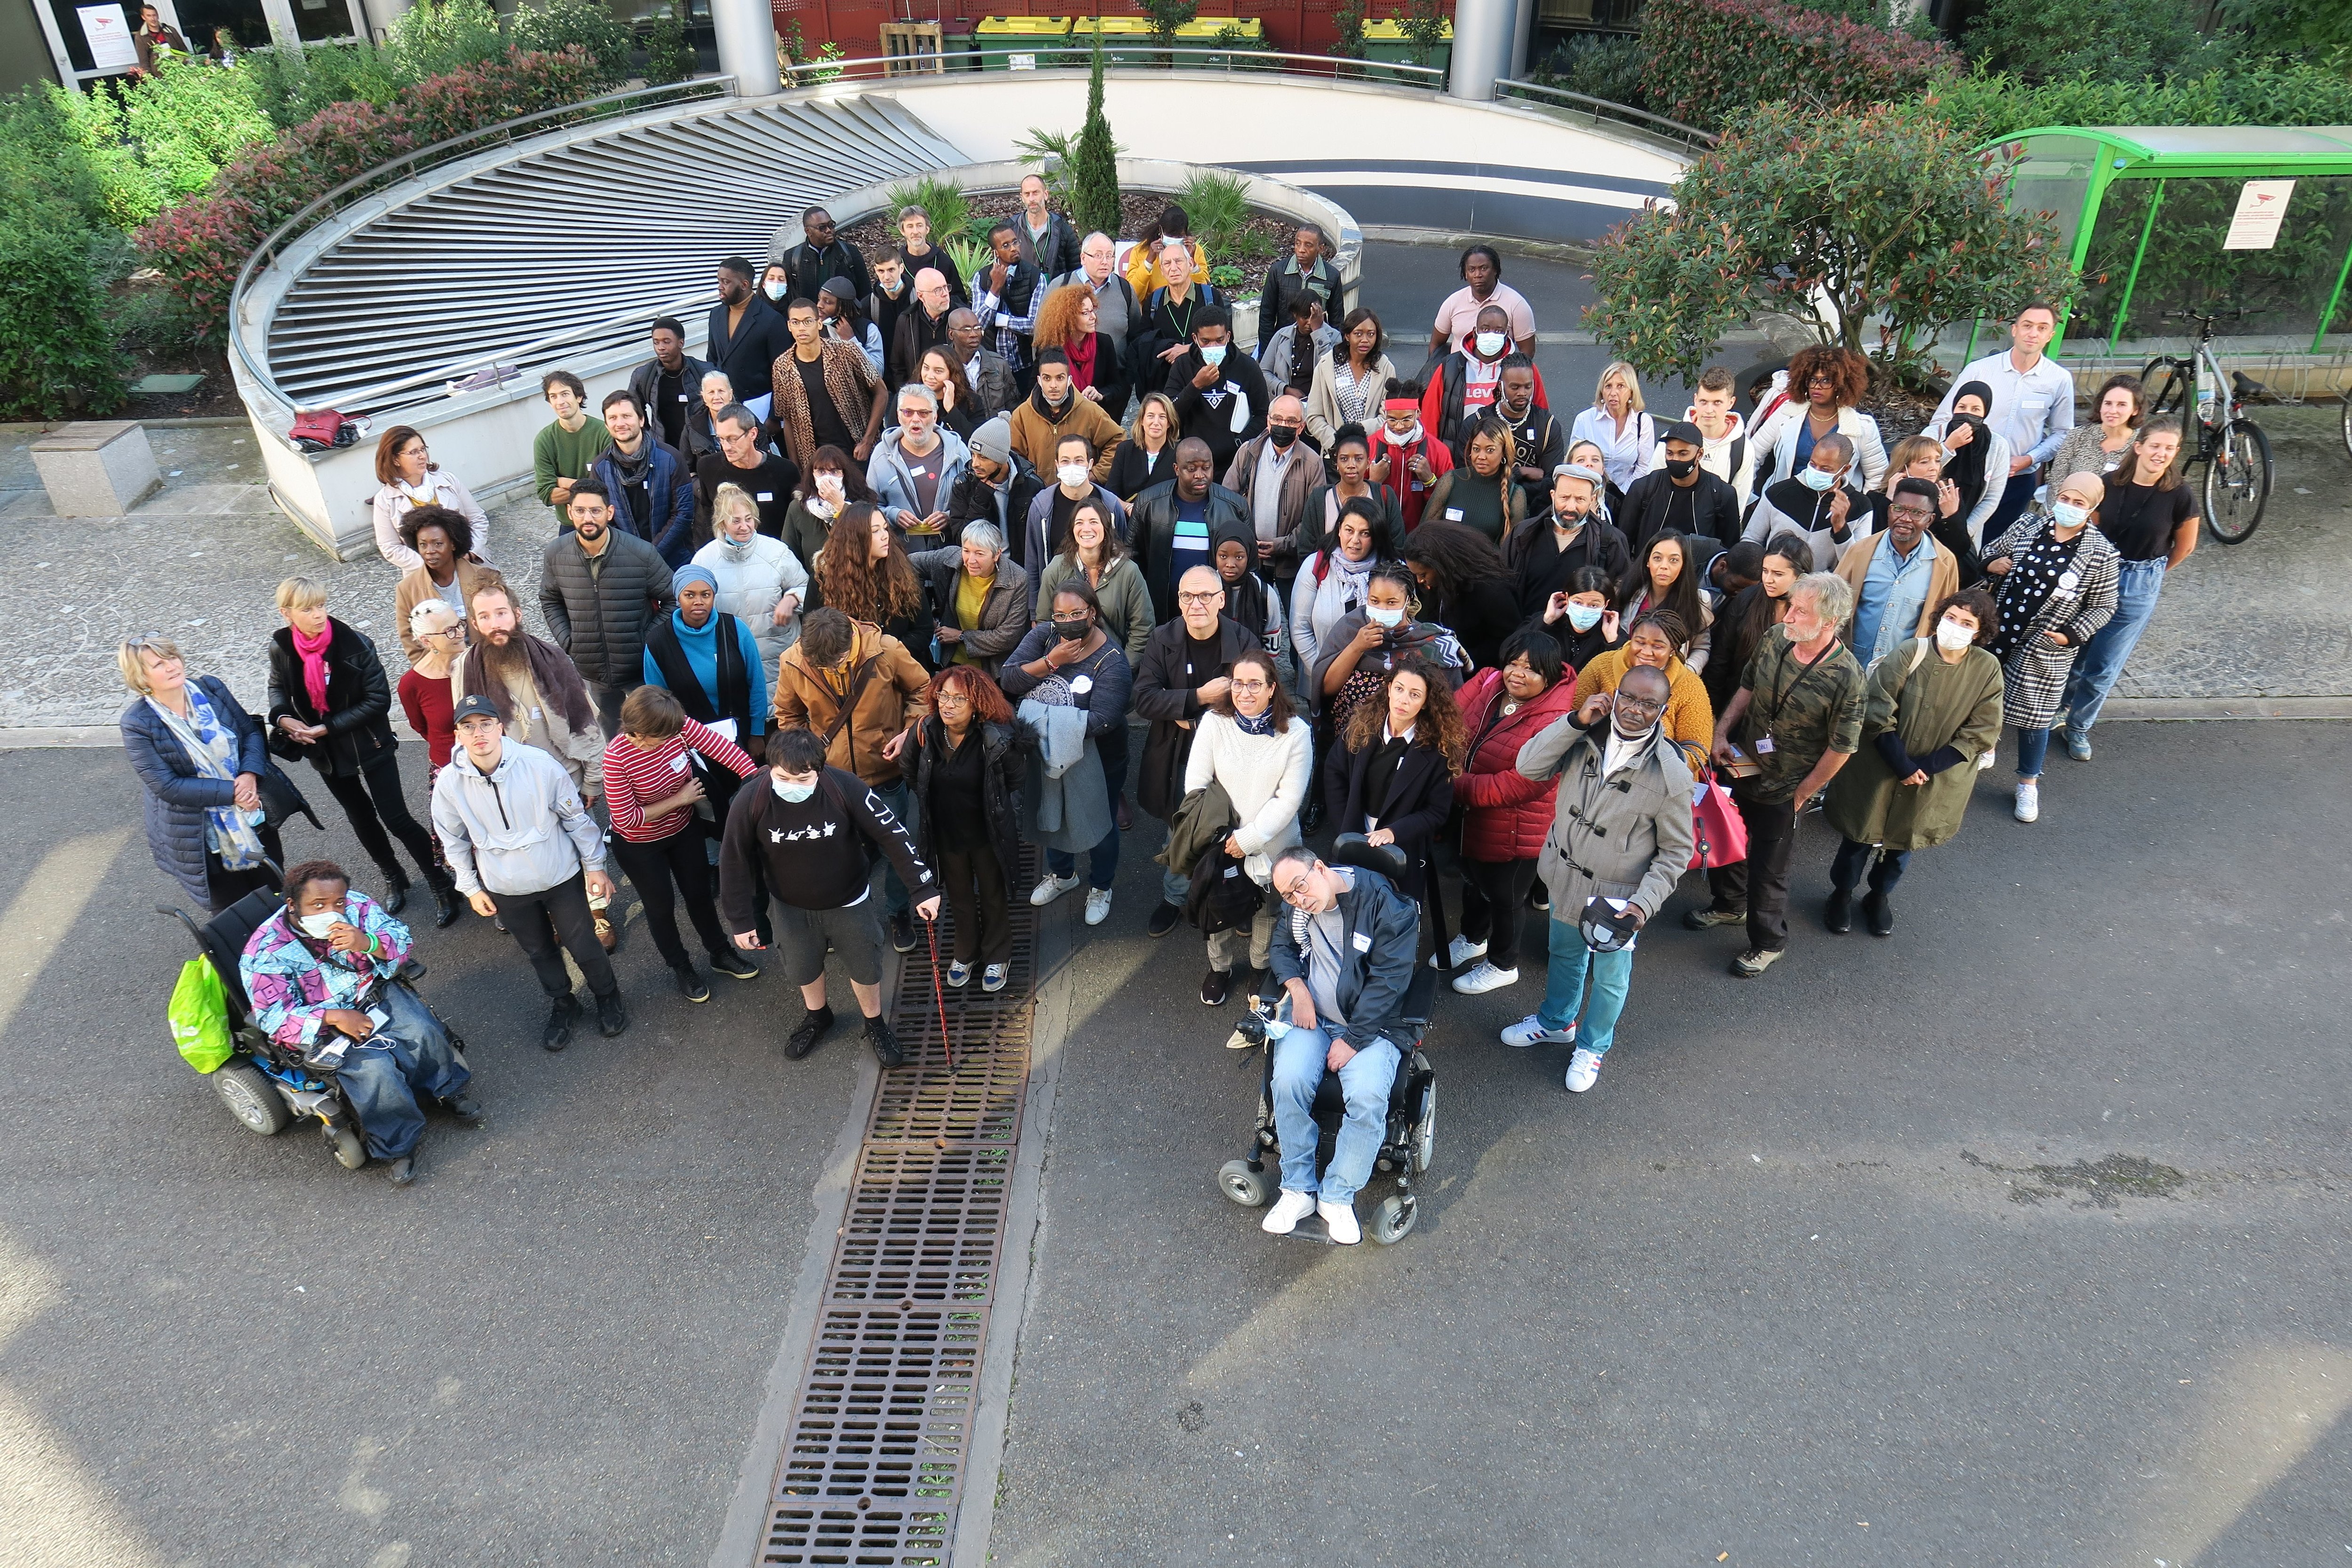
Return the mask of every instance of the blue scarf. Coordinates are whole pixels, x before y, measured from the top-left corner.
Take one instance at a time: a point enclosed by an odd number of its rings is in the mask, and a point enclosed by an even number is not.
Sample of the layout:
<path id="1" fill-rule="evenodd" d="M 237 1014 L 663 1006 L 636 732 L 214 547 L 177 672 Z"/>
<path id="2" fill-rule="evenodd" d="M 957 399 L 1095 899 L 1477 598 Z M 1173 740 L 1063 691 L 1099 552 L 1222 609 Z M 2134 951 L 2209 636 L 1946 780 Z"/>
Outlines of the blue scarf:
<path id="1" fill-rule="evenodd" d="M 1236 707 L 1233 716 L 1236 724 L 1243 733 L 1261 737 L 1269 735 L 1274 732 L 1274 715 L 1270 705 L 1266 710 L 1255 718 L 1244 714 Z"/>

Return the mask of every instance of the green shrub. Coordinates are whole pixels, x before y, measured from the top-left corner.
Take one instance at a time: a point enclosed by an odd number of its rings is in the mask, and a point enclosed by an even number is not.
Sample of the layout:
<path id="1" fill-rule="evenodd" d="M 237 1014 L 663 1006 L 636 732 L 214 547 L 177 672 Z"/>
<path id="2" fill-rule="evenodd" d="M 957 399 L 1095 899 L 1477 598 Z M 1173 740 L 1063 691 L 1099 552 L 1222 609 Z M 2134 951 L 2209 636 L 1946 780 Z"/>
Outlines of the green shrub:
<path id="1" fill-rule="evenodd" d="M 2136 81 L 2181 69 L 2196 70 L 2207 48 L 2180 0 L 1992 0 L 1968 28 L 1962 41 L 1970 61 L 1981 67 L 2033 82 L 2084 73 L 2108 80 Z"/>
<path id="2" fill-rule="evenodd" d="M 1368 18 L 1368 0 L 1347 0 L 1334 13 L 1335 40 L 1328 51 L 1337 58 L 1360 60 L 1367 57 L 1365 33 Z"/>
<path id="3" fill-rule="evenodd" d="M 31 201 L 0 205 L 0 416 L 42 417 L 62 413 L 80 417 L 106 414 L 119 408 L 127 395 L 121 357 L 92 261 L 93 233 L 65 203 Z"/>
<path id="4" fill-rule="evenodd" d="M 498 17 L 486 0 L 416 0 L 390 27 L 387 46 L 395 72 L 404 83 L 414 83 L 487 62 L 502 54 L 508 46 L 499 32 Z"/>
<path id="5" fill-rule="evenodd" d="M 173 57 L 160 62 L 155 75 L 124 93 L 123 128 L 164 203 L 180 200 L 206 187 L 216 174 L 253 144 L 268 140 L 277 130 L 251 95 L 250 79 L 243 73 Z"/>
<path id="6" fill-rule="evenodd" d="M 1654 207 L 1610 234 L 1593 258 L 1597 301 L 1585 311 L 1585 324 L 1646 374 L 1695 374 L 1721 331 L 1762 310 L 1781 310 L 1809 324 L 1821 341 L 1872 353 L 1906 380 L 1942 328 L 1983 314 L 2000 314 L 2025 297 L 2065 298 L 2075 282 L 2048 215 L 2010 213 L 2005 203 L 2006 170 L 1994 155 L 1973 156 L 1949 126 L 1916 108 L 1875 105 L 1858 112 L 1810 113 L 1783 101 L 1765 106 L 1692 165 L 1676 184 L 1672 211 Z"/>
<path id="7" fill-rule="evenodd" d="M 1247 177 L 1219 170 L 1200 169 L 1189 177 L 1174 201 L 1185 210 L 1194 237 L 1198 239 L 1212 258 L 1232 252 L 1251 216 Z"/>
<path id="8" fill-rule="evenodd" d="M 634 40 L 629 27 L 599 0 L 551 0 L 536 6 L 524 0 L 508 19 L 507 31 L 510 44 L 526 51 L 553 54 L 574 47 L 597 62 L 600 86 L 616 86 L 629 77 Z M 690 59 L 685 74 L 691 75 Z"/>
<path id="9" fill-rule="evenodd" d="M 968 284 L 985 274 L 995 259 L 992 248 L 982 241 L 959 235 L 937 240 L 940 248 L 944 249 Z"/>
<path id="10" fill-rule="evenodd" d="M 1156 42 L 1167 47 L 1174 43 L 1178 29 L 1196 19 L 1199 12 L 1198 0 L 1136 0 L 1137 5 L 1151 24 L 1150 37 Z"/>
<path id="11" fill-rule="evenodd" d="M 177 353 L 202 336 L 203 326 L 184 300 L 165 288 L 150 284 L 134 287 L 114 299 L 110 312 L 112 334 L 125 348 L 152 356 Z"/>
<path id="12" fill-rule="evenodd" d="M 1979 69 L 1940 75 L 1922 105 L 1952 127 L 1964 145 L 1978 146 L 2013 132 L 2042 125 L 2352 125 L 2352 79 L 2317 66 L 2296 62 L 2131 82 L 2100 79 L 2086 74 L 2034 85 Z"/>
<path id="13" fill-rule="evenodd" d="M 2300 52 L 2328 58 L 2340 69 L 2352 63 L 2352 8 L 2339 0 L 2220 0 L 2218 10 L 2222 22 L 2242 37 L 2249 49 L 2261 54 Z"/>
<path id="14" fill-rule="evenodd" d="M 1559 45 L 1536 71 L 1537 82 L 1619 104 L 1642 108 L 1644 49 L 1641 39 L 1618 36 L 1588 34 L 1570 37 Z"/>
<path id="15" fill-rule="evenodd" d="M 1067 177 L 1070 163 L 1075 154 L 1076 137 L 1069 132 L 1051 132 L 1033 126 L 1023 135 L 1014 139 L 1013 145 L 1023 163 L 1037 174 L 1046 186 L 1049 202 L 1066 209 L 1068 203 Z"/>
<path id="16" fill-rule="evenodd" d="M 1082 233 L 1097 231 L 1117 237 L 1121 223 L 1121 206 L 1117 163 L 1118 150 L 1104 111 L 1104 55 L 1099 30 L 1091 42 L 1087 108 L 1069 166 L 1068 178 L 1072 219 Z"/>
<path id="17" fill-rule="evenodd" d="M 1642 25 L 1647 51 L 1643 94 L 1652 110 L 1706 130 L 1733 124 L 1754 105 L 1793 97 L 1822 109 L 1916 99 L 1936 70 L 1958 63 L 1948 48 L 1776 0 L 1648 0 Z"/>
<path id="18" fill-rule="evenodd" d="M 665 85 L 688 79 L 694 74 L 694 59 L 685 24 L 674 6 L 665 6 L 646 27 L 644 36 L 646 58 L 645 79 L 648 85 Z"/>
<path id="19" fill-rule="evenodd" d="M 388 54 L 360 39 L 310 43 L 297 54 L 270 47 L 243 53 L 236 68 L 247 77 L 252 100 L 280 131 L 300 124 L 337 102 L 390 103 L 403 84 Z"/>

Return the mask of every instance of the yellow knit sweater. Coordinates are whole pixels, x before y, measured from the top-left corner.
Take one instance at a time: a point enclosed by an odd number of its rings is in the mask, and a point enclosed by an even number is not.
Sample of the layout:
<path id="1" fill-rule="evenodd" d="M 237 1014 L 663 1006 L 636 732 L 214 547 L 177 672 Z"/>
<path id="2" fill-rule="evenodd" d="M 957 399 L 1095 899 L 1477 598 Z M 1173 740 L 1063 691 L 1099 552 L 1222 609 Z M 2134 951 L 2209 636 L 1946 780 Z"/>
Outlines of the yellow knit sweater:
<path id="1" fill-rule="evenodd" d="M 1666 672 L 1670 681 L 1670 695 L 1663 721 L 1666 734 L 1672 740 L 1707 748 L 1712 746 L 1716 721 L 1708 695 L 1702 679 L 1677 658 L 1671 659 Z M 1622 647 L 1596 656 L 1579 674 L 1574 690 L 1574 700 L 1579 706 L 1593 693 L 1604 690 L 1613 692 L 1629 665 L 1628 650 Z"/>

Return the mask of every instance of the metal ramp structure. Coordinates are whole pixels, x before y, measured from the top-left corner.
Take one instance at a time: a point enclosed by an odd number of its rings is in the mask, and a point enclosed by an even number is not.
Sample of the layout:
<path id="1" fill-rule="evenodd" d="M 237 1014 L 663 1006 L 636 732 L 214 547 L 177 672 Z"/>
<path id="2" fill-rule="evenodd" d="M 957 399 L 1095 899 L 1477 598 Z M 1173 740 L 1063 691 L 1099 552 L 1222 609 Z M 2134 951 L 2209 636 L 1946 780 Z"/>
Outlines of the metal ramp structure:
<path id="1" fill-rule="evenodd" d="M 421 184 L 424 187 L 342 234 L 293 279 L 267 325 L 268 371 L 289 403 L 371 414 L 445 396 L 445 384 L 497 362 L 542 363 L 551 352 L 583 355 L 641 342 L 647 318 L 714 303 L 715 260 L 737 253 L 760 263 L 777 230 L 835 194 L 971 162 L 885 94 L 791 100 L 721 100 L 703 111 L 638 124 L 585 127 L 541 151 Z"/>

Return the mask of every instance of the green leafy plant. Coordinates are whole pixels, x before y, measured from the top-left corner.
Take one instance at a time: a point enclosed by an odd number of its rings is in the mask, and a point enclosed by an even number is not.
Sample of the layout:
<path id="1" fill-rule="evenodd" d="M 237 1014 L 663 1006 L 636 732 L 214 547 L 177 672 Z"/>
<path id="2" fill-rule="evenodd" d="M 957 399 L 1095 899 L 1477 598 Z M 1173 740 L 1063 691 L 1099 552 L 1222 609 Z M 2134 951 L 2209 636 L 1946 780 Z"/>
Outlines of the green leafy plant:
<path id="1" fill-rule="evenodd" d="M 486 0 L 417 0 L 395 20 L 389 30 L 388 47 L 396 72 L 404 81 L 415 82 L 488 61 L 503 53 L 508 44 L 499 32 L 498 17 Z"/>
<path id="2" fill-rule="evenodd" d="M 1116 237 L 1122 223 L 1117 147 L 1104 110 L 1104 54 L 1100 31 L 1096 31 L 1091 43 L 1087 105 L 1080 132 L 1067 163 L 1070 210 L 1076 226 L 1083 232 L 1097 231 Z"/>
<path id="3" fill-rule="evenodd" d="M 1196 19 L 1199 12 L 1198 0 L 1137 0 L 1138 6 L 1151 24 L 1150 37 L 1163 47 L 1174 45 L 1179 29 Z"/>
<path id="4" fill-rule="evenodd" d="M 279 131 L 300 123 L 335 102 L 390 103 L 403 84 L 387 54 L 363 40 L 310 42 L 298 52 L 269 46 L 240 54 L 235 69 L 245 76 L 254 102 Z"/>
<path id="5" fill-rule="evenodd" d="M 122 359 L 92 260 L 94 235 L 64 204 L 30 201 L 0 205 L 0 414 L 44 416 L 60 412 L 78 416 L 110 413 L 126 399 Z"/>
<path id="6" fill-rule="evenodd" d="M 1242 286 L 1246 276 L 1242 267 L 1221 263 L 1209 268 L 1209 281 L 1221 291 L 1232 290 Z"/>
<path id="7" fill-rule="evenodd" d="M 648 85 L 662 85 L 681 81 L 692 77 L 695 63 L 684 20 L 674 5 L 665 5 L 645 28 L 644 38 L 646 59 L 645 79 Z"/>
<path id="8" fill-rule="evenodd" d="M 1979 69 L 1952 72 L 1937 77 L 1922 107 L 1951 125 L 1966 145 L 1978 146 L 2011 132 L 2041 125 L 2319 125 L 2352 123 L 2352 79 L 2311 63 L 2267 63 L 2252 68 L 2134 82 L 2098 79 L 2087 74 L 2034 84 Z"/>
<path id="9" fill-rule="evenodd" d="M 1187 180 L 1175 199 L 1188 216 L 1193 234 L 1212 258 L 1231 253 L 1251 216 L 1247 177 L 1217 169 L 1197 169 Z"/>
<path id="10" fill-rule="evenodd" d="M 1645 55 L 1641 39 L 1598 34 L 1570 35 L 1535 70 L 1538 83 L 1629 106 L 1643 107 L 1643 75 Z"/>
<path id="11" fill-rule="evenodd" d="M 1706 130 L 1732 124 L 1756 104 L 1793 97 L 1822 109 L 1916 99 L 1937 70 L 1957 66 L 1958 58 L 1948 48 L 1776 0 L 1648 0 L 1643 14 L 1643 96 L 1654 110 Z"/>
<path id="12" fill-rule="evenodd" d="M 575 47 L 596 63 L 599 88 L 615 86 L 630 76 L 631 56 L 635 42 L 630 27 L 599 0 L 550 0 L 534 5 L 524 0 L 507 20 L 509 43 L 527 52 L 556 53 Z"/>
<path id="13" fill-rule="evenodd" d="M 1691 375 L 1727 327 L 1763 310 L 1780 310 L 1809 325 L 1820 341 L 1873 353 L 1895 374 L 1909 376 L 1941 329 L 1980 314 L 1999 314 L 2026 297 L 2066 298 L 2075 283 L 2050 216 L 2007 209 L 2005 163 L 1995 154 L 1973 155 L 1945 123 L 1914 108 L 1877 105 L 1858 112 L 1811 113 L 1786 102 L 1768 104 L 1688 169 L 1676 184 L 1673 210 L 1654 207 L 1611 233 L 1592 258 L 1597 300 L 1585 310 L 1585 325 L 1645 374 Z"/>
<path id="14" fill-rule="evenodd" d="M 1404 11 L 1400 19 L 1400 30 L 1412 47 L 1413 63 L 1425 66 L 1436 63 L 1440 49 L 1445 45 L 1449 16 L 1447 9 L 1437 0 L 1407 0 Z"/>
<path id="15" fill-rule="evenodd" d="M 1368 57 L 1365 33 L 1368 18 L 1367 0 L 1349 0 L 1333 14 L 1336 37 L 1329 52 L 1337 58 L 1360 60 Z"/>
<path id="16" fill-rule="evenodd" d="M 2031 81 L 2087 74 L 2116 80 L 2137 80 L 2182 68 L 2194 74 L 2207 47 L 2180 0 L 1992 0 L 1968 28 L 1962 42 L 1971 62 Z"/>
<path id="17" fill-rule="evenodd" d="M 2323 59 L 2340 72 L 2352 68 L 2352 8 L 2336 0 L 2221 0 L 2218 8 L 2221 22 L 2243 37 L 2248 47 L 2262 53 L 2301 53 Z"/>
<path id="18" fill-rule="evenodd" d="M 1034 126 L 1012 142 L 1014 149 L 1021 155 L 1020 162 L 1038 174 L 1046 185 L 1049 201 L 1066 209 L 1068 204 L 1067 172 L 1078 139 L 1071 133 L 1050 132 Z"/>
<path id="19" fill-rule="evenodd" d="M 960 236 L 944 238 L 939 242 L 967 282 L 985 273 L 994 261 L 993 250 L 982 241 Z"/>
<path id="20" fill-rule="evenodd" d="M 971 202 L 954 179 L 935 175 L 925 175 L 887 187 L 883 194 L 895 226 L 897 212 L 909 205 L 920 208 L 928 217 L 932 236 L 941 243 L 964 233 L 975 216 Z"/>

